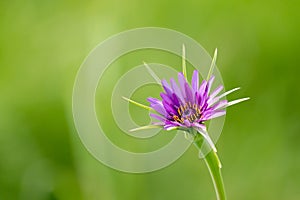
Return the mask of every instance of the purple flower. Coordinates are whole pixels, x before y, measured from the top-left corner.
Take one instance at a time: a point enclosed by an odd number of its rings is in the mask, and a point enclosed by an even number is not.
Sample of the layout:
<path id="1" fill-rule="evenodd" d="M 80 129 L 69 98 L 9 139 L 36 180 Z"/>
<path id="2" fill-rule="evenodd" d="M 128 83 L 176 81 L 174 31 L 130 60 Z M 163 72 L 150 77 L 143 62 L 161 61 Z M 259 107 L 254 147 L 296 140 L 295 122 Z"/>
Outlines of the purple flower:
<path id="1" fill-rule="evenodd" d="M 225 108 L 231 105 L 247 99 L 241 99 L 234 102 L 229 102 L 221 98 L 240 88 L 237 88 L 221 95 L 219 95 L 223 88 L 222 84 L 212 91 L 211 87 L 214 80 L 214 75 L 207 81 L 204 79 L 199 87 L 199 78 L 198 71 L 195 69 L 190 86 L 182 72 L 178 73 L 178 79 L 179 85 L 172 78 L 169 85 L 166 80 L 162 80 L 162 84 L 164 91 L 160 95 L 162 100 L 151 97 L 147 99 L 150 103 L 150 107 L 158 113 L 151 113 L 150 116 L 160 122 L 154 122 L 155 125 L 160 125 L 164 127 L 164 129 L 169 130 L 180 128 L 188 129 L 194 127 L 198 129 L 206 130 L 204 122 L 211 119 L 222 116 L 226 114 Z"/>
<path id="2" fill-rule="evenodd" d="M 213 76 L 208 80 L 203 80 L 200 86 L 199 83 L 199 78 L 198 71 L 195 69 L 190 86 L 182 72 L 178 73 L 178 78 L 179 86 L 172 77 L 170 84 L 165 80 L 161 81 L 164 90 L 161 94 L 160 92 L 161 100 L 150 97 L 147 99 L 150 103 L 150 107 L 157 113 L 150 113 L 150 116 L 159 121 L 152 124 L 154 125 L 163 126 L 167 130 L 180 129 L 189 131 L 192 128 L 197 130 L 208 142 L 212 148 L 216 151 L 214 144 L 209 136 L 208 136 L 204 122 L 211 119 L 222 116 L 226 114 L 225 108 L 232 105 L 248 99 L 250 98 L 244 98 L 229 102 L 221 99 L 239 88 L 236 88 L 231 90 L 220 95 L 218 94 L 223 90 L 223 86 L 219 85 L 216 89 L 212 90 L 212 85 L 215 77 Z"/>

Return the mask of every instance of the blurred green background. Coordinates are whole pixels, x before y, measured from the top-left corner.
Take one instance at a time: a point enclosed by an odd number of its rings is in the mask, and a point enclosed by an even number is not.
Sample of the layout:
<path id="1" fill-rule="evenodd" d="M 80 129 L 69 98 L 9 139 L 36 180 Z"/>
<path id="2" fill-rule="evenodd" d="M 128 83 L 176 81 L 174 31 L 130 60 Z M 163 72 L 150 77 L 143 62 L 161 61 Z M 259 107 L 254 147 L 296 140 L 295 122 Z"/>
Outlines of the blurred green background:
<path id="1" fill-rule="evenodd" d="M 297 87 L 300 73 L 299 61 L 300 31 L 300 1 L 257 1 L 156 1 L 76 1 L 1 0 L 0 5 L 0 141 L 0 200 L 20 199 L 41 200 L 48 199 L 121 200 L 142 199 L 150 200 L 181 199 L 215 199 L 212 183 L 204 162 L 198 160 L 196 148 L 191 148 L 177 162 L 162 170 L 146 174 L 127 174 L 110 169 L 97 161 L 89 154 L 80 141 L 74 127 L 71 109 L 72 88 L 76 73 L 84 59 L 97 44 L 113 34 L 136 27 L 155 26 L 174 29 L 192 37 L 212 54 L 215 47 L 219 49 L 218 65 L 227 89 L 241 85 L 243 89 L 229 98 L 251 96 L 250 101 L 228 109 L 225 127 L 217 145 L 223 164 L 223 173 L 228 199 L 239 200 L 267 199 L 278 200 L 282 199 L 295 200 L 300 199 L 300 140 L 299 105 L 300 91 Z M 116 80 L 124 71 L 113 68 L 106 77 Z M 119 63 L 127 67 L 141 64 L 142 60 L 131 59 Z M 108 82 L 101 95 L 110 95 L 113 84 Z M 112 120 L 107 120 L 106 130 L 117 131 Z M 180 66 L 180 59 L 173 59 L 168 64 Z"/>

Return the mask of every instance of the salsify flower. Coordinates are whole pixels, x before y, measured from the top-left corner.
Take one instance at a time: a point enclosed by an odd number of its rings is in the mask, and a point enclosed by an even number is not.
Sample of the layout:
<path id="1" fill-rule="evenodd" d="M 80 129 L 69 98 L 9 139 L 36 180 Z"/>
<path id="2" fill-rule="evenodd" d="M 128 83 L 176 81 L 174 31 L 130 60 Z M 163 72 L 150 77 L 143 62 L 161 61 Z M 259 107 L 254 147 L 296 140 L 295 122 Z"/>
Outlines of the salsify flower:
<path id="1" fill-rule="evenodd" d="M 167 130 L 171 130 L 178 129 L 190 133 L 194 136 L 194 143 L 201 152 L 202 141 L 203 143 L 202 137 L 206 140 L 213 151 L 205 157 L 206 162 L 212 176 L 218 199 L 225 199 L 225 195 L 222 178 L 220 170 L 221 166 L 219 159 L 216 153 L 217 150 L 207 131 L 205 123 L 207 121 L 222 116 L 226 114 L 226 108 L 233 105 L 249 99 L 250 98 L 242 98 L 228 102 L 224 97 L 241 88 L 235 88 L 226 92 L 221 93 L 224 87 L 220 85 L 214 89 L 212 86 L 215 78 L 212 74 L 215 65 L 217 54 L 217 49 L 215 52 L 207 78 L 203 80 L 200 85 L 198 70 L 194 70 L 190 85 L 187 79 L 185 59 L 185 49 L 183 45 L 183 54 L 182 58 L 183 72 L 178 72 L 178 85 L 174 78 L 171 78 L 169 83 L 165 80 L 160 81 L 164 91 L 160 93 L 161 99 L 151 97 L 147 98 L 148 102 L 150 103 L 150 107 L 136 102 L 130 99 L 124 97 L 125 99 L 134 104 L 152 111 L 150 115 L 155 121 L 150 125 L 133 129 L 132 131 L 161 127 Z M 153 76 L 154 73 L 146 63 L 145 65 Z"/>
<path id="2" fill-rule="evenodd" d="M 211 92 L 212 88 L 211 89 L 215 77 L 213 76 L 208 80 L 203 80 L 200 86 L 199 83 L 199 75 L 197 70 L 195 70 L 191 82 L 190 86 L 182 72 L 178 72 L 178 78 L 179 86 L 172 77 L 169 85 L 166 80 L 162 80 L 162 84 L 164 92 L 160 93 L 161 100 L 150 97 L 147 99 L 150 103 L 150 107 L 158 113 L 150 113 L 151 117 L 159 121 L 152 124 L 164 126 L 162 127 L 167 130 L 179 129 L 186 130 L 193 128 L 197 130 L 210 144 L 214 151 L 216 151 L 214 144 L 208 136 L 204 122 L 211 119 L 222 116 L 226 114 L 225 108 L 231 105 L 247 100 L 249 98 L 244 98 L 230 102 L 221 99 L 230 93 L 239 89 L 239 87 L 219 95 L 223 88 L 220 84 L 216 89 Z"/>

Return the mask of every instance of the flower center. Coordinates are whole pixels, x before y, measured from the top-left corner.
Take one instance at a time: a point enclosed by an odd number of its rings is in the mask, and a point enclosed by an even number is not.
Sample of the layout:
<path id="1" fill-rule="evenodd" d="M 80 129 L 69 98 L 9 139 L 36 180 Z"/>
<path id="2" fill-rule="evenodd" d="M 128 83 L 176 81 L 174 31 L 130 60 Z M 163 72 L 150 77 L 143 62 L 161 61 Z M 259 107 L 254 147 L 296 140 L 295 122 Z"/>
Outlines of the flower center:
<path id="1" fill-rule="evenodd" d="M 200 108 L 197 104 L 191 104 L 191 102 L 188 102 L 183 105 L 179 105 L 181 106 L 177 109 L 178 115 L 173 115 L 173 119 L 178 122 L 183 124 L 185 120 L 187 120 L 191 123 L 199 119 L 200 119 L 201 115 Z"/>

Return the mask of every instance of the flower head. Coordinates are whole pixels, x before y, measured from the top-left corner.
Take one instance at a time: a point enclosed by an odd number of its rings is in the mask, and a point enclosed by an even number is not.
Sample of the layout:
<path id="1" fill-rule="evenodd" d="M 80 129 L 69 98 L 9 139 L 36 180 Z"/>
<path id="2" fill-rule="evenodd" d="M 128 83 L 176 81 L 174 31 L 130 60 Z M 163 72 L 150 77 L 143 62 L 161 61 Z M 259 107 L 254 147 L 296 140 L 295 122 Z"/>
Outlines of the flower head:
<path id="1" fill-rule="evenodd" d="M 222 91 L 223 87 L 222 84 L 210 93 L 211 87 L 214 80 L 214 75 L 207 81 L 204 79 L 199 87 L 199 78 L 198 71 L 195 70 L 192 78 L 191 87 L 182 73 L 178 73 L 178 79 L 179 85 L 172 78 L 169 85 L 166 80 L 162 80 L 162 85 L 165 91 L 161 93 L 160 92 L 161 100 L 151 97 L 147 99 L 150 103 L 150 107 L 158 113 L 151 113 L 150 116 L 155 119 L 159 120 L 159 122 L 155 124 L 164 126 L 164 129 L 169 130 L 179 127 L 184 128 L 188 128 L 195 127 L 205 129 L 204 122 L 211 119 L 224 115 L 226 112 L 224 109 L 228 104 L 227 100 L 221 100 L 222 96 L 216 96 Z"/>
<path id="2" fill-rule="evenodd" d="M 226 114 L 225 108 L 229 106 L 248 99 L 249 98 L 244 98 L 230 102 L 221 99 L 230 93 L 239 89 L 239 87 L 219 95 L 223 89 L 223 85 L 219 85 L 216 89 L 212 90 L 212 85 L 215 78 L 213 75 L 209 80 L 203 80 L 200 86 L 199 83 L 199 75 L 197 70 L 195 70 L 190 85 L 182 72 L 178 73 L 178 80 L 179 84 L 178 86 L 174 79 L 170 79 L 170 84 L 165 80 L 161 81 L 164 92 L 160 93 L 161 100 L 150 97 L 147 99 L 150 103 L 150 107 L 157 113 L 150 113 L 150 116 L 159 121 L 152 124 L 162 126 L 165 130 L 181 129 L 185 130 L 196 129 L 208 142 L 212 148 L 216 151 L 214 144 L 209 136 L 208 136 L 204 122 L 211 119 L 222 116 Z"/>

